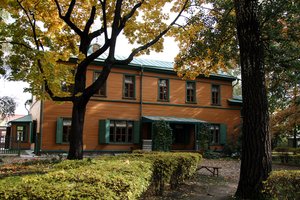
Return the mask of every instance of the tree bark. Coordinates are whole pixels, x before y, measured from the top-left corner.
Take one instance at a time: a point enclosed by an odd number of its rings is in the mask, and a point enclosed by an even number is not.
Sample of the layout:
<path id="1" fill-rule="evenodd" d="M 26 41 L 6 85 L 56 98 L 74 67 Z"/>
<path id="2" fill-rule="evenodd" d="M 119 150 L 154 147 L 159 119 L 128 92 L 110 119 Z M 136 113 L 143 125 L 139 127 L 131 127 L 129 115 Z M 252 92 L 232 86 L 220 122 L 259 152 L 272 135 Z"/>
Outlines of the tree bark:
<path id="1" fill-rule="evenodd" d="M 72 116 L 71 133 L 69 136 L 69 140 L 70 144 L 68 156 L 67 158 L 71 160 L 78 159 L 83 159 L 83 128 L 85 115 L 86 109 L 86 103 L 85 103 L 81 100 L 76 100 L 78 101 L 73 101 Z"/>
<path id="2" fill-rule="evenodd" d="M 236 195 L 238 198 L 247 199 L 259 199 L 262 194 L 262 182 L 267 179 L 271 170 L 271 144 L 268 123 L 269 118 L 268 113 L 268 107 L 265 83 L 264 58 L 263 45 L 261 40 L 261 36 L 258 15 L 258 0 L 235 0 L 236 18 L 238 38 L 240 50 L 240 56 L 242 79 L 243 111 L 242 148 L 240 178 Z"/>

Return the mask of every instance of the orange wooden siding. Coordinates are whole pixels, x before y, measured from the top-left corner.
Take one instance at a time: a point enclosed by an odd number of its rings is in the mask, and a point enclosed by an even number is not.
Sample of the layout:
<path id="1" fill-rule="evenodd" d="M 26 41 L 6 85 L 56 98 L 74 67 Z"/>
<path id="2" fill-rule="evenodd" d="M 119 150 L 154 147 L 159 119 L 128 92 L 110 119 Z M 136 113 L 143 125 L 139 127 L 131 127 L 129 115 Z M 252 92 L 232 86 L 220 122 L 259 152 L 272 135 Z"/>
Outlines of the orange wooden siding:
<path id="1" fill-rule="evenodd" d="M 213 123 L 222 123 L 227 124 L 227 141 L 232 137 L 236 137 L 238 131 L 236 128 L 240 123 L 240 113 L 239 106 L 229 106 L 226 99 L 232 98 L 232 85 L 230 81 L 211 80 L 206 78 L 197 79 L 196 84 L 196 104 L 192 104 L 186 103 L 186 81 L 182 80 L 174 75 L 160 74 L 145 72 L 142 78 L 143 91 L 142 96 L 143 99 L 142 114 L 140 110 L 140 88 L 141 72 L 136 70 L 129 70 L 113 68 L 107 80 L 106 87 L 107 97 L 92 97 L 87 106 L 85 119 L 83 140 L 84 144 L 84 150 L 130 150 L 130 148 L 136 148 L 139 146 L 132 144 L 117 144 L 99 145 L 98 141 L 99 119 L 139 120 L 141 115 L 146 116 L 165 116 L 194 118 Z M 44 102 L 43 126 L 42 127 L 42 150 L 68 150 L 68 144 L 56 144 L 55 138 L 56 136 L 56 122 L 58 117 L 71 117 L 72 107 L 72 103 L 55 103 L 49 100 Z M 123 80 L 124 74 L 135 75 L 135 99 L 123 99 Z M 160 102 L 157 100 L 158 96 L 158 78 L 168 78 L 170 82 L 170 102 Z M 221 97 L 221 106 L 211 106 L 211 84 L 216 84 L 220 85 Z M 95 70 L 101 70 L 101 67 L 91 66 L 87 72 L 87 86 L 92 83 Z M 33 112 L 39 115 L 34 107 Z"/>

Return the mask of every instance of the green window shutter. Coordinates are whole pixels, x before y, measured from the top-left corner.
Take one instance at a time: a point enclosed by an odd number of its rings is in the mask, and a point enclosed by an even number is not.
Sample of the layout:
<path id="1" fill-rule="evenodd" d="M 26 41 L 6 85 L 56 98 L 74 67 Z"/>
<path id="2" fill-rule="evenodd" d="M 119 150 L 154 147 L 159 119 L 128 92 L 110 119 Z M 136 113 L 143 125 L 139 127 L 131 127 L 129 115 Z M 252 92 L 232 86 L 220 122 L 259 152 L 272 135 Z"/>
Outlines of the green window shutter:
<path id="1" fill-rule="evenodd" d="M 62 138 L 63 132 L 63 118 L 59 117 L 57 120 L 56 135 L 56 142 L 57 144 L 61 144 L 62 142 L 62 140 L 63 136 Z"/>
<path id="2" fill-rule="evenodd" d="M 220 144 L 224 145 L 225 144 L 226 144 L 227 126 L 226 124 L 220 124 Z"/>
<path id="3" fill-rule="evenodd" d="M 99 144 L 107 144 L 109 143 L 110 129 L 110 120 L 99 120 L 99 130 L 98 134 Z"/>
<path id="4" fill-rule="evenodd" d="M 140 121 L 134 121 L 133 126 L 134 124 L 133 129 L 134 127 L 133 132 L 133 140 L 134 144 L 139 144 L 140 142 Z"/>

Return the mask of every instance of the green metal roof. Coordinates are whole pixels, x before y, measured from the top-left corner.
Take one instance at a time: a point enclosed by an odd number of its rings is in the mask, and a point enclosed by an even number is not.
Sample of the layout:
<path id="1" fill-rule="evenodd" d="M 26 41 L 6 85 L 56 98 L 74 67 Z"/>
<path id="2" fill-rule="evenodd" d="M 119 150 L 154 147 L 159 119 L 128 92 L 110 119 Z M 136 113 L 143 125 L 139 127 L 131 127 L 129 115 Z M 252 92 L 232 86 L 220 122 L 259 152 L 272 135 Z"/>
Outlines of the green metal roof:
<path id="1" fill-rule="evenodd" d="M 154 71 L 165 72 L 175 74 L 177 73 L 174 70 L 174 62 L 164 61 L 154 60 L 139 58 L 134 58 L 129 65 L 129 66 L 133 66 L 138 68 L 138 69 L 142 68 L 146 70 Z M 236 77 L 229 75 L 228 75 L 224 73 L 219 73 L 221 74 L 212 74 L 208 77 L 203 76 L 205 75 L 199 75 L 204 78 L 220 79 L 225 80 L 232 81 L 236 80 Z M 101 55 L 96 59 L 95 58 L 95 62 L 104 62 L 107 57 L 107 54 L 105 53 Z M 117 55 L 114 57 L 118 60 L 124 60 L 128 57 Z"/>
<path id="2" fill-rule="evenodd" d="M 160 116 L 143 116 L 142 119 L 142 121 L 146 122 L 163 121 L 169 122 L 172 123 L 190 123 L 188 124 L 193 123 L 206 123 L 208 122 L 192 118 L 182 118 L 176 117 Z"/>
<path id="3" fill-rule="evenodd" d="M 9 122 L 11 123 L 26 122 L 32 122 L 32 117 L 30 113 L 29 115 L 27 115 L 23 117 L 16 119 L 15 119 Z"/>

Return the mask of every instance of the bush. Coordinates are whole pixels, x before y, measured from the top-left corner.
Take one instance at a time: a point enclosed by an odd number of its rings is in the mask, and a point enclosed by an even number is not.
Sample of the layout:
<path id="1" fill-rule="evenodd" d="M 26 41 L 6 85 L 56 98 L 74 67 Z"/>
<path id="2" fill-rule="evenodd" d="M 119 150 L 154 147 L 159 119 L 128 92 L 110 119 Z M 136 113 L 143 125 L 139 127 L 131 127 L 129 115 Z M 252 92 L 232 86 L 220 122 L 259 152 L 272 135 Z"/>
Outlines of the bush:
<path id="1" fill-rule="evenodd" d="M 88 160 L 86 159 L 82 161 L 63 161 L 56 166 L 57 170 L 43 175 L 33 175 L 21 177 L 12 177 L 6 178 L 0 181 L 0 199 L 72 199 L 137 199 L 148 187 L 152 178 L 151 164 L 139 161 L 132 161 L 128 162 L 123 160 L 101 161 L 103 160 Z M 139 177 L 135 175 L 139 173 Z"/>
<path id="2" fill-rule="evenodd" d="M 275 150 L 273 151 L 278 152 L 291 152 L 295 154 L 300 152 L 300 148 L 286 147 L 277 147 L 273 149 Z"/>
<path id="3" fill-rule="evenodd" d="M 165 189 L 166 184 L 168 183 L 172 189 L 177 188 L 178 184 L 182 183 L 183 181 L 192 176 L 195 172 L 197 168 L 199 162 L 201 158 L 201 155 L 197 153 L 185 153 L 151 152 L 137 152 L 139 153 L 119 155 L 122 158 L 143 160 L 143 161 L 152 163 L 153 168 L 152 187 L 156 194 L 162 195 Z"/>
<path id="4" fill-rule="evenodd" d="M 112 199 L 138 199 L 150 186 L 154 188 L 157 193 L 162 194 L 166 183 L 169 183 L 173 189 L 181 182 L 192 175 L 196 170 L 198 162 L 201 157 L 200 154 L 184 153 L 145 153 L 125 154 L 118 156 L 102 156 L 95 159 L 73 160 L 66 160 L 51 166 L 51 171 L 45 174 L 8 177 L 0 180 L 0 199 L 55 199 Z"/>
<path id="5" fill-rule="evenodd" d="M 268 199 L 298 199 L 300 196 L 300 170 L 293 170 L 289 171 L 284 170 L 280 171 L 276 171 L 272 172 L 270 176 L 264 184 L 264 193 Z"/>
<path id="6" fill-rule="evenodd" d="M 154 122 L 153 127 L 154 129 L 153 134 L 153 150 L 160 151 L 170 151 L 171 146 L 173 142 L 172 130 L 168 123 L 164 121 L 156 121 L 158 122 Z"/>
<path id="7" fill-rule="evenodd" d="M 208 150 L 203 153 L 203 157 L 209 159 L 218 159 L 222 157 L 222 154 L 219 152 L 217 152 L 212 150 Z"/>
<path id="8" fill-rule="evenodd" d="M 272 160 L 276 162 L 286 163 L 293 164 L 300 164 L 300 156 L 299 154 L 295 155 L 291 154 L 272 154 Z"/>

